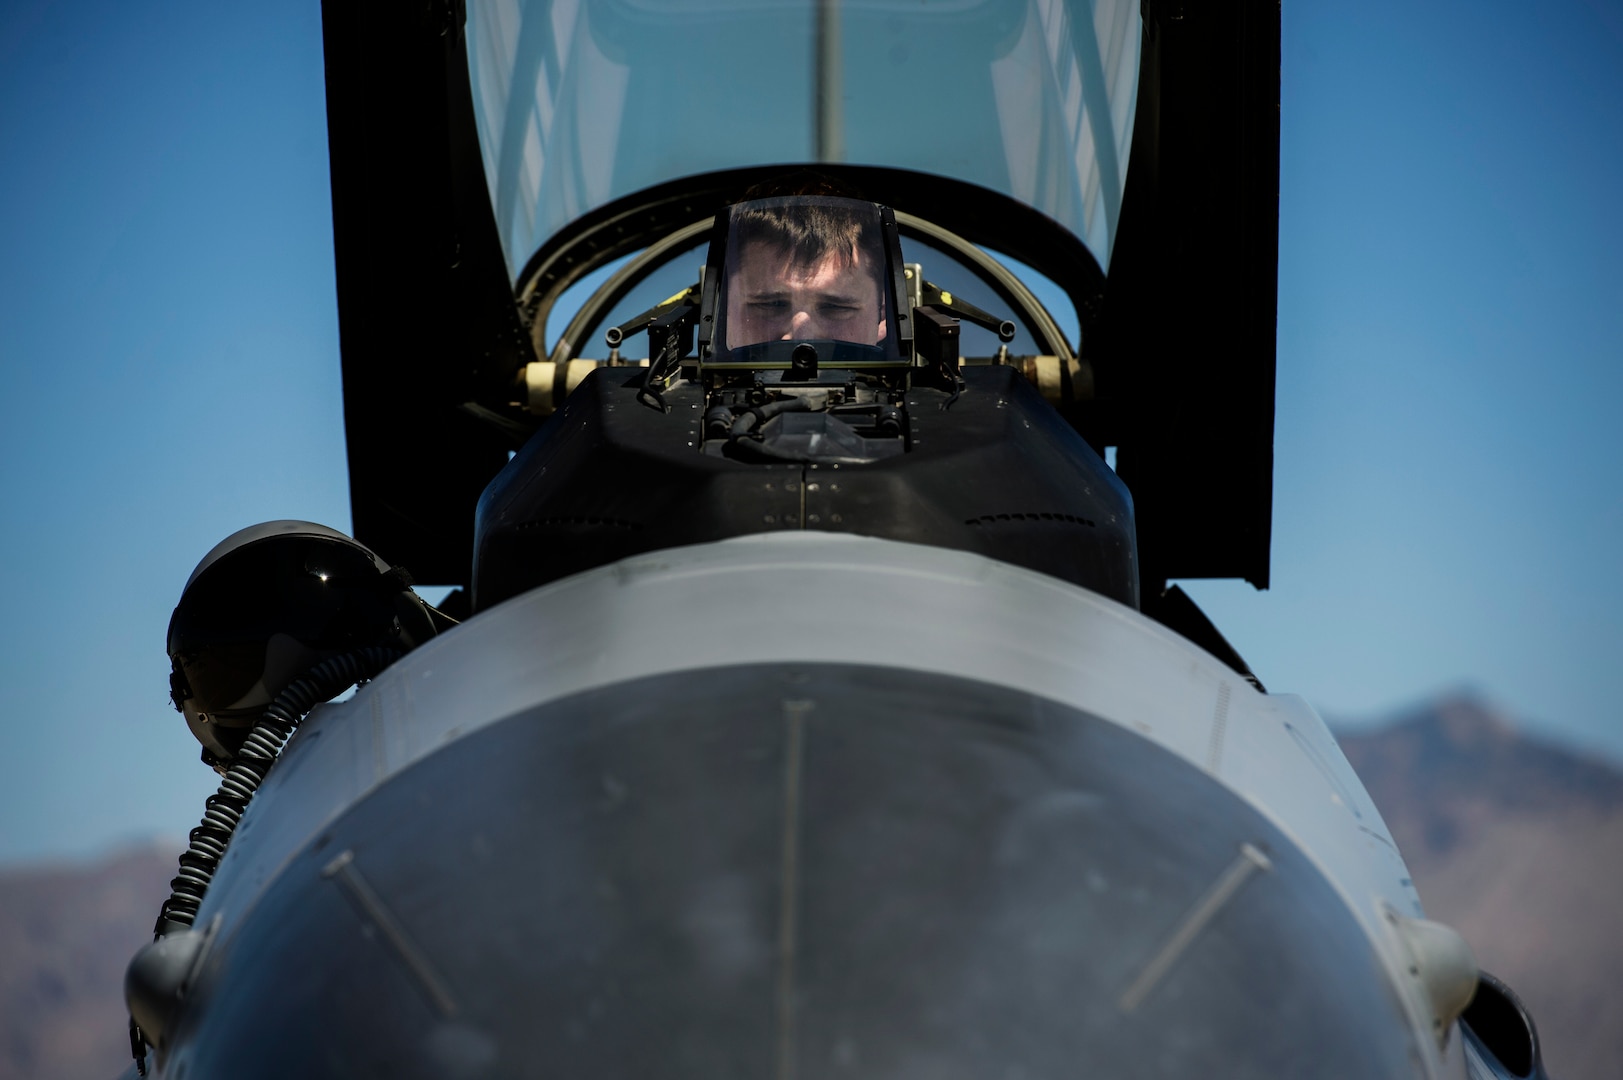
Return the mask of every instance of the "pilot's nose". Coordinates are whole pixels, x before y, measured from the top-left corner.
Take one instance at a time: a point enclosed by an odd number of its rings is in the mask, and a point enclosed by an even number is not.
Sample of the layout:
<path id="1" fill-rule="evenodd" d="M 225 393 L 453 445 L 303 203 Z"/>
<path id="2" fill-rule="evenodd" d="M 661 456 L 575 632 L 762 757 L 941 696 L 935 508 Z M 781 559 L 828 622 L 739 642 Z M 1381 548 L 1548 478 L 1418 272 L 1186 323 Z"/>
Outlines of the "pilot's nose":
<path id="1" fill-rule="evenodd" d="M 788 332 L 783 335 L 783 340 L 813 336 L 806 332 L 812 321 L 811 313 L 801 310 L 795 312 L 791 317 Z"/>

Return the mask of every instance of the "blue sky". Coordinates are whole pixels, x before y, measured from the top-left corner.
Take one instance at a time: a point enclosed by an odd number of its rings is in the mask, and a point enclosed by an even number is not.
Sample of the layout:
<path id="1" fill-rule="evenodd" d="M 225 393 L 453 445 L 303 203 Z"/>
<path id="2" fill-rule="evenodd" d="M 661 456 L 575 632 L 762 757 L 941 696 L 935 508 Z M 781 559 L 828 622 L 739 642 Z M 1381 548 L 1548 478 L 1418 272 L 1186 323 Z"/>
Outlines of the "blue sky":
<path id="1" fill-rule="evenodd" d="M 1272 688 L 1302 693 L 1335 718 L 1376 717 L 1442 690 L 1470 686 L 1537 730 L 1623 756 L 1623 338 L 1623 6 L 1597 3 L 1297 1 L 1286 5 L 1283 71 L 1279 376 L 1272 590 L 1219 582 L 1185 583 Z M 182 584 L 201 554 L 236 527 L 285 516 L 348 528 L 318 6 L 14 0 L 0 7 L 0 343 L 5 410 L 0 539 L 11 616 L 0 625 L 0 860 L 89 853 L 126 839 L 190 829 L 214 780 L 166 698 L 165 626 Z"/>
<path id="2" fill-rule="evenodd" d="M 1623 381 L 1623 6 L 1567 0 L 1542 3 L 1286 3 L 1283 69 L 1280 271 L 1273 586 L 1267 594 L 1222 582 L 1189 587 L 1271 686 L 1303 693 L 1331 715 L 1375 715 L 1442 688 L 1473 687 L 1531 725 L 1623 756 Z"/>

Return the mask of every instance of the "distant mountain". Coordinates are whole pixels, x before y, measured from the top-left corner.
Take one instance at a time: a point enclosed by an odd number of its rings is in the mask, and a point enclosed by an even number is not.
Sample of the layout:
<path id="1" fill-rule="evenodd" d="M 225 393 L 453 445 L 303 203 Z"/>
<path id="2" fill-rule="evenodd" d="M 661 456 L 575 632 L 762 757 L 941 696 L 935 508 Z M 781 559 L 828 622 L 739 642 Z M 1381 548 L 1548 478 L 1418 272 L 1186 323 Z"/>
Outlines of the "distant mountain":
<path id="1" fill-rule="evenodd" d="M 122 998 L 123 972 L 133 951 L 150 938 L 158 905 L 167 894 L 168 880 L 175 872 L 178 849 L 152 847 L 124 852 L 99 862 L 0 869 L 0 1080 L 114 1080 L 129 1063 L 127 1017 Z"/>
<path id="2" fill-rule="evenodd" d="M 1556 1080 L 1616 1080 L 1623 1075 L 1623 770 L 1520 733 L 1503 715 L 1473 697 L 1456 695 L 1411 711 L 1378 730 L 1339 734 L 1344 752 L 1359 773 L 1405 856 L 1429 916 L 1459 928 L 1485 968 L 1508 982 L 1524 1000 L 1539 1026 L 1546 1064 Z"/>
<path id="3" fill-rule="evenodd" d="M 1341 734 L 1341 744 L 1370 791 L 1406 857 L 1430 916 L 1460 928 L 1484 967 L 1506 979 L 1527 1002 L 1541 1028 L 1547 1064 L 1557 1080 L 1617 1080 L 1623 1076 L 1623 771 L 1526 736 L 1485 703 L 1455 696 L 1412 711 L 1380 729 Z M 148 937 L 180 848 L 161 844 L 92 863 L 0 869 L 0 1080 L 114 1080 L 129 1061 L 121 980 L 127 960 Z"/>

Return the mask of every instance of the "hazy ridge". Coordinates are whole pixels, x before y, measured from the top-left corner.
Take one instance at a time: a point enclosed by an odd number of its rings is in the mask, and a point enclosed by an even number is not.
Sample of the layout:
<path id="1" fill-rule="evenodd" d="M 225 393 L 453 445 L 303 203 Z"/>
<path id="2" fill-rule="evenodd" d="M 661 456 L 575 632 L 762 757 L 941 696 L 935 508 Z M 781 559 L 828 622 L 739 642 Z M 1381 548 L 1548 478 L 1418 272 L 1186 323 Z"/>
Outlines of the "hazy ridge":
<path id="1" fill-rule="evenodd" d="M 1616 1080 L 1623 1075 L 1623 770 L 1518 732 L 1506 717 L 1478 699 L 1460 695 L 1419 708 L 1376 731 L 1341 734 L 1340 742 L 1389 826 L 1411 870 L 1429 916 L 1457 927 L 1474 949 L 1480 965 L 1508 982 L 1525 1001 L 1539 1026 L 1546 1065 L 1555 1080 Z"/>
<path id="2" fill-rule="evenodd" d="M 1491 707 L 1468 697 L 1453 697 L 1418 708 L 1380 729 L 1341 734 L 1343 749 L 1364 780 L 1410 864 L 1429 915 L 1460 928 L 1485 968 L 1505 979 L 1525 998 L 1542 1030 L 1546 1063 L 1557 1080 L 1614 1080 L 1623 1075 L 1623 770 L 1520 733 Z M 129 1060 L 121 987 L 127 958 L 147 939 L 179 850 L 163 845 L 125 851 L 94 862 L 0 868 L 0 1080 L 113 1080 Z"/>
<path id="3" fill-rule="evenodd" d="M 175 871 L 178 851 L 152 846 L 125 851 L 94 862 L 16 867 L 0 870 L 0 1080 L 114 1080 L 129 1063 L 127 1020 L 122 999 L 123 971 L 132 953 L 151 936 L 156 913 Z"/>

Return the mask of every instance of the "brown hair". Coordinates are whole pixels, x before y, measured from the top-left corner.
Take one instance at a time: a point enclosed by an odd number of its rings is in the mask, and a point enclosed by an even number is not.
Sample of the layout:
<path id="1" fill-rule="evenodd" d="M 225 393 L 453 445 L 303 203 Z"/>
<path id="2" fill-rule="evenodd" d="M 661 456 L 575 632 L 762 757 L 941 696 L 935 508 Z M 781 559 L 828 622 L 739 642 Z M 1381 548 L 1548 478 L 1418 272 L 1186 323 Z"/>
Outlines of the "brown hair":
<path id="1" fill-rule="evenodd" d="M 811 264 L 835 253 L 844 261 L 854 261 L 858 252 L 870 253 L 870 268 L 876 276 L 882 274 L 884 245 L 878 215 L 869 204 L 853 203 L 847 206 L 835 201 L 792 202 L 787 199 L 769 198 L 765 200 L 738 204 L 733 208 L 730 229 L 730 241 L 735 251 L 748 244 L 760 243 L 785 253 L 795 262 Z"/>

